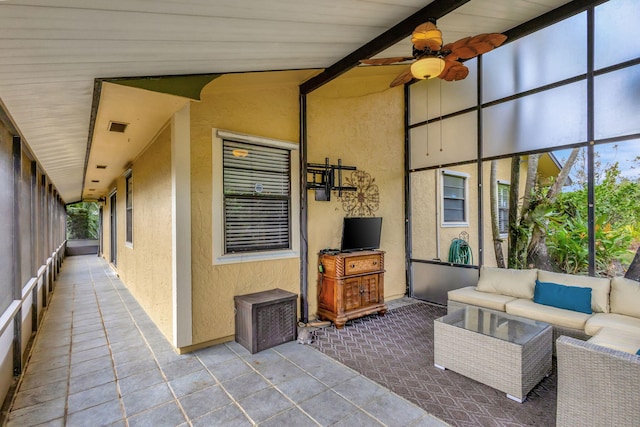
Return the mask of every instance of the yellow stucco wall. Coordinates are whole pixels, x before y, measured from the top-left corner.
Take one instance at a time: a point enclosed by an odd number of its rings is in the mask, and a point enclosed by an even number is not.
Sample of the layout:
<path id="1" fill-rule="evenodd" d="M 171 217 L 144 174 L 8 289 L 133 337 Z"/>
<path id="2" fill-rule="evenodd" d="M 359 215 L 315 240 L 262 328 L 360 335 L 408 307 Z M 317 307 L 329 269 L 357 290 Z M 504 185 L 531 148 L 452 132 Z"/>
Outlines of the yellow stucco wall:
<path id="1" fill-rule="evenodd" d="M 130 291 L 168 340 L 172 341 L 172 263 L 171 248 L 172 244 L 171 209 L 171 128 L 167 126 L 150 146 L 134 162 L 131 168 L 133 180 L 133 245 L 125 243 L 126 212 L 125 208 L 126 198 L 125 177 L 120 177 L 115 184 L 117 188 L 117 270 L 120 277 Z M 110 207 L 108 198 L 104 211 L 104 255 L 107 260 L 111 260 L 110 247 Z"/>
<path id="2" fill-rule="evenodd" d="M 193 345 L 234 335 L 234 296 L 277 288 L 300 294 L 300 263 L 298 258 L 219 265 L 213 265 L 212 192 L 212 129 L 217 128 L 252 135 L 294 142 L 299 141 L 299 114 L 298 85 L 310 75 L 309 70 L 277 73 L 247 73 L 221 76 L 202 90 L 200 103 L 193 103 L 191 107 L 192 233 L 192 267 Z"/>
<path id="3" fill-rule="evenodd" d="M 312 163 L 324 163 L 325 156 L 335 165 L 341 158 L 344 165 L 353 166 L 370 175 L 379 191 L 379 206 L 373 215 L 383 217 L 381 243 L 381 250 L 385 250 L 385 300 L 404 296 L 406 285 L 404 262 L 404 163 L 403 90 L 399 87 L 389 89 L 389 75 L 354 78 L 348 73 L 308 95 L 308 161 Z M 315 201 L 313 190 L 308 193 L 309 314 L 312 318 L 317 310 L 317 253 L 324 248 L 340 248 L 343 217 L 347 216 L 337 192 L 332 192 L 331 201 Z M 346 170 L 343 176 L 350 176 L 351 172 Z"/>

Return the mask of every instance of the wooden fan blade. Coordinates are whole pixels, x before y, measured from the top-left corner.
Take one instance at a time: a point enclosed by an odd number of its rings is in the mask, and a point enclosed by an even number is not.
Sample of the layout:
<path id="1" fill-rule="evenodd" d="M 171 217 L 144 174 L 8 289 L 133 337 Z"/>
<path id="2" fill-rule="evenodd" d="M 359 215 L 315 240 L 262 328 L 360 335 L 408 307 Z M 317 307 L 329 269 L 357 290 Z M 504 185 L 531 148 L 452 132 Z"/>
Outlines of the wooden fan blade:
<path id="1" fill-rule="evenodd" d="M 408 83 L 409 82 L 413 79 L 413 75 L 411 73 L 411 68 L 409 67 L 404 71 L 397 76 L 390 84 L 390 87 L 394 87 L 399 85 Z"/>
<path id="2" fill-rule="evenodd" d="M 460 59 L 470 59 L 484 53 L 488 52 L 504 43 L 507 37 L 505 35 L 497 33 L 491 33 L 489 34 L 482 34 L 471 37 L 467 37 L 450 44 L 444 45 L 443 50 L 451 50 L 452 54 Z"/>
<path id="3" fill-rule="evenodd" d="M 442 38 L 442 34 L 432 22 L 426 22 L 418 26 L 414 31 L 413 30 L 411 41 L 416 49 L 421 50 L 425 50 L 427 47 L 433 51 L 438 51 L 442 45 L 443 41 Z"/>
<path id="4" fill-rule="evenodd" d="M 469 69 L 461 63 L 457 61 L 449 60 L 445 60 L 445 66 L 442 72 L 438 77 L 446 81 L 454 81 L 461 80 L 467 77 L 469 73 Z"/>
<path id="5" fill-rule="evenodd" d="M 389 58 L 377 58 L 360 60 L 359 62 L 363 64 L 372 65 L 388 65 L 392 64 L 406 61 L 415 59 L 412 57 L 391 57 Z"/>

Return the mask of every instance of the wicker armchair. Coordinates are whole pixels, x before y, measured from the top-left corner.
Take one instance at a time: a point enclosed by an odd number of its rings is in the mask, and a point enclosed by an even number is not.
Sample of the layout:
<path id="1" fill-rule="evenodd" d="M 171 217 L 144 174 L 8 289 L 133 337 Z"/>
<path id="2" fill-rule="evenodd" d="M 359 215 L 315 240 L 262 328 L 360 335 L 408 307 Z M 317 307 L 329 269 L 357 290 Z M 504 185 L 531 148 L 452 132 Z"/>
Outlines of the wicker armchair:
<path id="1" fill-rule="evenodd" d="M 640 356 L 614 350 L 562 335 L 556 342 L 558 383 L 557 392 L 557 426 L 640 426 Z"/>

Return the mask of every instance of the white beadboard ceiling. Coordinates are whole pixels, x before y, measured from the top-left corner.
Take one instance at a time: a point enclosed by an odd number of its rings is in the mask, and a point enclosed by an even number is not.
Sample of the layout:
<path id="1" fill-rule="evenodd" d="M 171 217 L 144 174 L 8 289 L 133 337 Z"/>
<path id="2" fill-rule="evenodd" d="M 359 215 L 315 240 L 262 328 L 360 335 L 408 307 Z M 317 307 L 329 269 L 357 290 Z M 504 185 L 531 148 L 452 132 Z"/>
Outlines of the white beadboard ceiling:
<path id="1" fill-rule="evenodd" d="M 88 142 L 99 152 L 100 138 L 90 135 L 95 79 L 275 70 L 324 69 L 432 2 L 424 0 L 45 0 L 0 0 L 0 100 L 5 110 L 57 189 L 64 202 L 72 202 L 88 196 L 82 190 Z M 473 0 L 437 21 L 446 42 L 485 32 L 503 32 L 568 2 L 564 0 Z M 411 42 L 406 39 L 380 56 L 411 55 Z"/>

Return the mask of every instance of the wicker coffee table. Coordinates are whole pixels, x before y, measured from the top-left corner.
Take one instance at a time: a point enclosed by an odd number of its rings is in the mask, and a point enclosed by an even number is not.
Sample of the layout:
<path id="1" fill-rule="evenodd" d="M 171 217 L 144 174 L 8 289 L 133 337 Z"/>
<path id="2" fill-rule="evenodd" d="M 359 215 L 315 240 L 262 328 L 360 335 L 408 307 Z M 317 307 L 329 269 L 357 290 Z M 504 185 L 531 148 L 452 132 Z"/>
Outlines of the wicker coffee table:
<path id="1" fill-rule="evenodd" d="M 477 307 L 467 306 L 434 321 L 434 365 L 441 369 L 448 369 L 504 392 L 511 399 L 522 403 L 530 390 L 549 374 L 552 368 L 552 327 L 545 323 Z"/>

